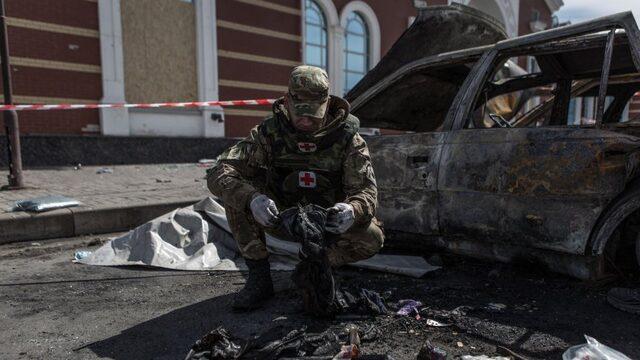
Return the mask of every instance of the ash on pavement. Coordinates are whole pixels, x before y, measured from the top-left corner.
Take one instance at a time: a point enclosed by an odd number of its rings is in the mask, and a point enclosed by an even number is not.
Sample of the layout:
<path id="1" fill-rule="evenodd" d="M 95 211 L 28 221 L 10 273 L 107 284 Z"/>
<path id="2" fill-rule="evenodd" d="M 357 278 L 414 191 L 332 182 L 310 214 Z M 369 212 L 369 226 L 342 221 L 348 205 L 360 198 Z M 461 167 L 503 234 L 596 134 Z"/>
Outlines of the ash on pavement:
<path id="1" fill-rule="evenodd" d="M 109 236 L 94 236 L 0 246 L 0 353 L 0 358 L 25 359 L 86 359 L 101 358 L 124 359 L 146 358 L 163 359 L 183 359 L 192 344 L 211 329 L 221 325 L 240 337 L 257 334 L 276 326 L 292 329 L 307 325 L 310 332 L 342 328 L 348 323 L 354 323 L 364 330 L 378 328 L 378 337 L 363 344 L 363 354 L 388 353 L 397 359 L 414 359 L 426 339 L 453 355 L 475 354 L 506 355 L 511 351 L 530 359 L 558 359 L 567 347 L 584 342 L 583 334 L 587 334 L 633 358 L 640 358 L 640 317 L 616 310 L 606 303 L 606 287 L 540 271 L 529 265 L 527 269 L 444 256 L 444 268 L 420 280 L 379 273 L 346 269 L 338 273 L 342 286 L 354 289 L 362 287 L 381 292 L 391 291 L 391 302 L 407 299 L 418 299 L 426 306 L 424 319 L 387 317 L 353 320 L 318 320 L 303 316 L 296 292 L 283 289 L 265 308 L 255 312 L 240 314 L 231 311 L 232 296 L 245 282 L 241 273 L 180 272 L 136 267 L 91 267 L 70 262 L 76 249 L 94 248 L 106 240 Z M 426 317 L 441 318 L 460 305 L 473 307 L 465 315 L 449 319 L 455 325 L 448 327 L 431 327 L 426 324 Z M 277 284 L 287 284 L 288 273 L 273 273 Z"/>

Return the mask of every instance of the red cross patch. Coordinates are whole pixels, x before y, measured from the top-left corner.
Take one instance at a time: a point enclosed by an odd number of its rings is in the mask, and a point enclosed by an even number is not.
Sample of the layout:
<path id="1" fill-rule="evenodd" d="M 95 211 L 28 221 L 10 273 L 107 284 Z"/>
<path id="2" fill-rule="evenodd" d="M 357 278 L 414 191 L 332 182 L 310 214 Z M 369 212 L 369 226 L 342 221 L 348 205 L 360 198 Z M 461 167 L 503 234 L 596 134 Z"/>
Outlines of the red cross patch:
<path id="1" fill-rule="evenodd" d="M 299 182 L 299 187 L 306 188 L 316 188 L 317 185 L 316 180 L 316 175 L 314 172 L 308 171 L 300 171 L 298 176 Z"/>
<path id="2" fill-rule="evenodd" d="M 317 146 L 315 143 L 309 142 L 299 142 L 298 145 L 299 151 L 307 153 L 314 152 L 317 150 Z"/>

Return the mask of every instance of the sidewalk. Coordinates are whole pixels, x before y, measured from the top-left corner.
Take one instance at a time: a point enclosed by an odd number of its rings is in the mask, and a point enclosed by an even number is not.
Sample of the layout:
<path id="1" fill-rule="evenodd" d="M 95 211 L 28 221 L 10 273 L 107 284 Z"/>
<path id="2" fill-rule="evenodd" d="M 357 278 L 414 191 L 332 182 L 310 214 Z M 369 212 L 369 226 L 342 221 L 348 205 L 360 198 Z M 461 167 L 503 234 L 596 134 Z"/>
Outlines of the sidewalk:
<path id="1" fill-rule="evenodd" d="M 109 166 L 113 173 L 97 174 L 98 166 L 87 166 L 75 171 L 72 167 L 24 171 L 24 176 L 27 189 L 14 191 L 0 191 L 0 244 L 12 242 L 129 230 L 151 219 L 177 208 L 192 204 L 209 195 L 204 177 L 206 169 L 195 164 L 156 164 L 152 165 L 131 165 Z M 55 210 L 38 214 L 21 212 L 6 212 L 16 200 L 27 199 L 48 195 L 63 195 L 79 200 L 83 204 L 78 207 Z M 7 184 L 8 170 L 0 171 L 0 187 Z"/>

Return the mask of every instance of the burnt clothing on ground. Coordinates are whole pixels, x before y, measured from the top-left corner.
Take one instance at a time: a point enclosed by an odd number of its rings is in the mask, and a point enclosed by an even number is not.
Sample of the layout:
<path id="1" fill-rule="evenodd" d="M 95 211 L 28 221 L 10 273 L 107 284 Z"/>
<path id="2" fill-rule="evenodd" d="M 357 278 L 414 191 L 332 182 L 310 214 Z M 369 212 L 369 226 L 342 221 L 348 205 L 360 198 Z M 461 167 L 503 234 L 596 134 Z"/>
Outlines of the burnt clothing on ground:
<path id="1" fill-rule="evenodd" d="M 305 310 L 309 314 L 321 317 L 330 317 L 342 313 L 372 315 L 386 314 L 387 310 L 384 301 L 378 293 L 362 288 L 359 293 L 352 294 L 353 291 L 339 290 L 334 277 L 327 253 L 327 249 L 331 249 L 339 237 L 326 231 L 328 211 L 316 205 L 307 205 L 286 210 L 280 214 L 281 223 L 279 228 L 289 240 L 302 243 L 300 254 L 301 262 L 297 265 L 292 279 L 301 293 Z"/>
<path id="2" fill-rule="evenodd" d="M 317 334 L 307 333 L 305 327 L 287 332 L 282 328 L 271 329 L 259 337 L 247 339 L 238 338 L 228 333 L 226 329 L 220 327 L 207 334 L 195 343 L 185 360 L 203 360 L 242 359 L 264 360 L 275 359 L 286 357 L 319 356 L 323 355 L 333 357 L 340 349 L 342 341 L 338 335 L 330 331 Z"/>
<path id="3" fill-rule="evenodd" d="M 283 232 L 289 240 L 301 243 L 300 260 L 296 267 L 292 278 L 302 296 L 304 308 L 307 313 L 318 316 L 330 316 L 334 313 L 335 295 L 335 282 L 329 261 L 327 257 L 327 250 L 332 242 L 334 236 L 326 232 L 327 218 L 328 214 L 327 210 L 319 206 L 311 204 L 303 207 L 290 208 L 281 213 L 279 230 Z"/>

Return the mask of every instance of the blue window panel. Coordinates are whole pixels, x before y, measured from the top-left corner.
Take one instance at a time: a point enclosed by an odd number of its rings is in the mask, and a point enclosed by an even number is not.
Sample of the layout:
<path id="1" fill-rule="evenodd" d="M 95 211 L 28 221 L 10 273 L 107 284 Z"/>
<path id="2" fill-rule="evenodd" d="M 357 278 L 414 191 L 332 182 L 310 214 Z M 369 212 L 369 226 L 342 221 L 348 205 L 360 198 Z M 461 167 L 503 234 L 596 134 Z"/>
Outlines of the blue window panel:
<path id="1" fill-rule="evenodd" d="M 327 29 L 325 17 L 319 5 L 314 0 L 305 0 L 305 7 L 305 64 L 321 67 L 326 70 L 327 68 Z"/>
<path id="2" fill-rule="evenodd" d="M 346 70 L 352 72 L 358 72 L 363 74 L 367 72 L 366 63 L 366 58 L 364 54 L 352 53 L 346 53 Z"/>
<path id="3" fill-rule="evenodd" d="M 326 46 L 323 29 L 320 27 L 311 25 L 307 25 L 305 28 L 306 44 L 312 44 L 322 46 Z"/>
<path id="4" fill-rule="evenodd" d="M 346 75 L 346 85 L 347 91 L 354 87 L 360 80 L 361 80 L 364 75 L 365 74 L 359 73 L 355 73 L 347 72 Z"/>

